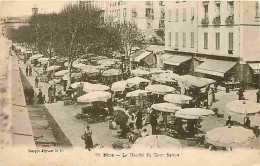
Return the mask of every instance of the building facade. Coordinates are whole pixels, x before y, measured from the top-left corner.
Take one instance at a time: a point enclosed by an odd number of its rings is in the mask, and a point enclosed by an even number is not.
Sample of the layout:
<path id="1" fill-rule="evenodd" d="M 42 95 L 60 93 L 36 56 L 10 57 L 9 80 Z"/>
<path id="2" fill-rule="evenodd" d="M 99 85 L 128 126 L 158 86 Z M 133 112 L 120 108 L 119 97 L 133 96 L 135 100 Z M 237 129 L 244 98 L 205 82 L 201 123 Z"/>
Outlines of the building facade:
<path id="1" fill-rule="evenodd" d="M 173 1 L 167 1 L 165 31 L 165 51 L 183 57 L 181 58 L 188 61 L 192 58 L 191 62 L 186 65 L 187 67 L 184 73 L 188 73 L 226 81 L 233 77 L 237 81 L 243 81 L 247 83 L 256 85 L 259 84 L 260 55 L 259 24 L 259 1 Z M 165 65 L 174 63 L 168 60 L 165 60 Z M 180 65 L 187 63 L 184 60 Z M 172 57 L 173 61 L 177 58 Z"/>
<path id="2" fill-rule="evenodd" d="M 97 1 L 93 0 L 93 1 L 84 2 L 101 9 L 104 11 L 104 16 L 105 18 L 117 23 L 130 22 L 135 23 L 140 30 L 144 32 L 145 36 L 148 38 L 150 38 L 155 35 L 155 32 L 159 30 L 164 31 L 165 25 L 164 26 L 165 12 L 165 2 L 163 1 L 118 1 L 120 0 L 114 1 Z"/>

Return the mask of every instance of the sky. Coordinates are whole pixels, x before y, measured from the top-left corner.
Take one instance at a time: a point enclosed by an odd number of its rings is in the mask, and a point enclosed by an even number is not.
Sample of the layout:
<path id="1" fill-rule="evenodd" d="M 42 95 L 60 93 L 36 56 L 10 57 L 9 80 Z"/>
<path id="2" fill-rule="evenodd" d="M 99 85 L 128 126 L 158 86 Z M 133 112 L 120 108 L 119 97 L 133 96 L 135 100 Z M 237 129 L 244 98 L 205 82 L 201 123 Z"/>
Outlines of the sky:
<path id="1" fill-rule="evenodd" d="M 59 0 L 51 1 L 49 0 L 29 1 L 13 0 L 15 1 L 0 0 L 0 17 L 4 17 L 9 16 L 13 17 L 20 16 L 31 15 L 32 13 L 32 7 L 34 7 L 36 5 L 38 8 L 39 13 L 45 13 L 58 12 L 62 9 L 65 4 L 69 2 L 70 1 L 63 1 Z"/>

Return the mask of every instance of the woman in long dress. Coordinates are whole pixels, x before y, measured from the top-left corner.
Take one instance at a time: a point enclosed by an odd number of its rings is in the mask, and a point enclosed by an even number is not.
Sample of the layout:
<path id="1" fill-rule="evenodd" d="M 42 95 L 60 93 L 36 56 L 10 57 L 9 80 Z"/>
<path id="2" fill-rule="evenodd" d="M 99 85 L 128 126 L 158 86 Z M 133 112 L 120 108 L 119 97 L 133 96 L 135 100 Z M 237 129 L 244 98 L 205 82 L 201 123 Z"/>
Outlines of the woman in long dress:
<path id="1" fill-rule="evenodd" d="M 86 126 L 86 129 L 84 134 L 85 144 L 85 149 L 88 149 L 90 152 L 90 148 L 93 148 L 92 131 L 89 126 Z"/>

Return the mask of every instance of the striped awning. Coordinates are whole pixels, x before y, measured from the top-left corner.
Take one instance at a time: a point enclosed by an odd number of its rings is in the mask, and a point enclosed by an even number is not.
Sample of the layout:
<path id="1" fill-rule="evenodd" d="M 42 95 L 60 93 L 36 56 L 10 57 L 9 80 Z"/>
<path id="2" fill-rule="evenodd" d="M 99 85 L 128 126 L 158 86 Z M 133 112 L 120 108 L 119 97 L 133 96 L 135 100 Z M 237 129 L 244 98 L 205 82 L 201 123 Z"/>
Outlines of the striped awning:
<path id="1" fill-rule="evenodd" d="M 195 70 L 195 72 L 206 74 L 222 77 L 224 77 L 224 74 L 230 70 L 231 68 L 235 66 L 237 62 L 226 61 L 220 60 L 206 60 L 205 62 L 198 66 Z"/>

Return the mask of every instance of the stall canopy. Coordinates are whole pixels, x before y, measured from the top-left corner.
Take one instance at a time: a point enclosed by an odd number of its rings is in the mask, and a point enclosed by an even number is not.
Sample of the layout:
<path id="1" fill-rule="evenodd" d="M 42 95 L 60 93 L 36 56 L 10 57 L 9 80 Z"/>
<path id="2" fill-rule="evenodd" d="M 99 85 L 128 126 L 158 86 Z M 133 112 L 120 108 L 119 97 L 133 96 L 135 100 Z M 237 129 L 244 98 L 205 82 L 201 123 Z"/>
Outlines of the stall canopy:
<path id="1" fill-rule="evenodd" d="M 145 58 L 149 55 L 153 53 L 152 52 L 146 51 L 143 52 L 133 60 L 136 62 L 141 62 L 139 61 Z"/>
<path id="2" fill-rule="evenodd" d="M 167 54 L 163 54 L 161 57 L 162 60 L 166 60 L 174 56 L 175 55 L 171 54 L 165 53 Z"/>
<path id="3" fill-rule="evenodd" d="M 230 70 L 231 68 L 235 66 L 237 62 L 226 61 L 218 60 L 206 60 L 205 62 L 198 66 L 195 70 L 195 72 L 199 72 L 200 73 L 212 75 L 222 77 L 224 77 L 224 74 Z"/>
<path id="4" fill-rule="evenodd" d="M 253 70 L 255 75 L 256 74 L 260 74 L 260 63 L 249 63 L 249 65 Z"/>
<path id="5" fill-rule="evenodd" d="M 174 55 L 168 59 L 166 59 L 162 62 L 165 64 L 171 65 L 178 66 L 182 63 L 187 61 L 191 59 L 193 57 L 185 56 L 178 55 Z"/>

